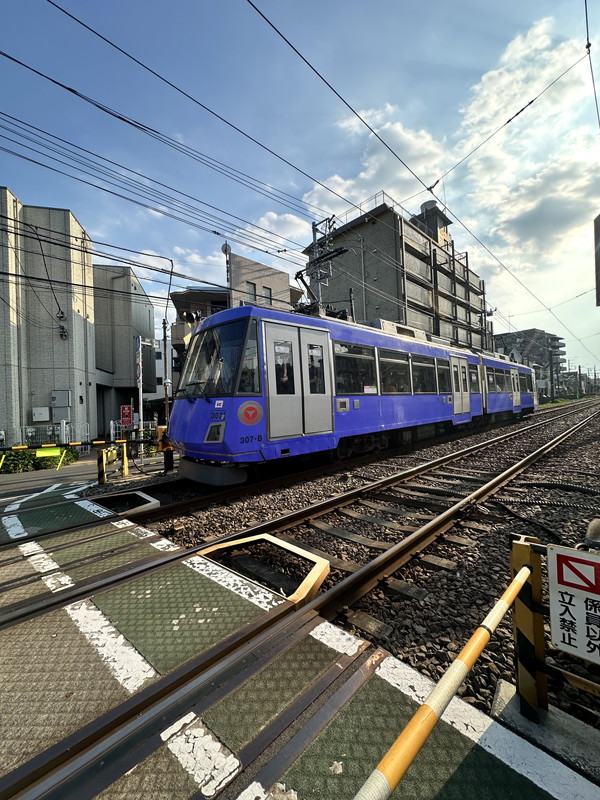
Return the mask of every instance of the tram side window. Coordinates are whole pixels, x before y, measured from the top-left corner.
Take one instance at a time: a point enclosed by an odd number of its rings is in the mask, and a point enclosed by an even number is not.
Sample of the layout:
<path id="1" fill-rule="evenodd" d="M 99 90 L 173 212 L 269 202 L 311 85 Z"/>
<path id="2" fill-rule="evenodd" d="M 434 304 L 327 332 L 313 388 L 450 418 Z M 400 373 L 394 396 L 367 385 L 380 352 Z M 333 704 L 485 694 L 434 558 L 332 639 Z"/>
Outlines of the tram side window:
<path id="1" fill-rule="evenodd" d="M 292 344 L 290 341 L 274 341 L 275 368 L 276 378 L 276 391 L 278 395 L 283 394 L 295 394 L 294 370 Z"/>
<path id="2" fill-rule="evenodd" d="M 527 387 L 527 391 L 531 393 L 533 393 L 533 379 L 531 374 L 530 373 L 526 375 Z"/>
<path id="3" fill-rule="evenodd" d="M 496 384 L 496 381 L 494 369 L 490 367 L 486 367 L 487 389 L 488 393 L 494 393 L 498 391 Z"/>
<path id="4" fill-rule="evenodd" d="M 381 389 L 382 394 L 397 394 L 395 393 L 407 394 L 411 394 L 410 370 L 408 354 L 397 352 L 398 351 L 379 349 L 379 358 Z"/>
<path id="5" fill-rule="evenodd" d="M 260 390 L 258 360 L 257 324 L 255 319 L 251 321 L 241 366 L 238 388 L 238 394 L 259 394 Z"/>
<path id="6" fill-rule="evenodd" d="M 480 394 L 480 388 L 478 370 L 476 365 L 470 364 L 469 367 L 469 372 L 470 394 Z"/>
<path id="7" fill-rule="evenodd" d="M 424 393 L 437 393 L 435 366 L 435 359 L 429 357 L 412 355 L 412 366 L 413 386 L 415 394 Z"/>
<path id="8" fill-rule="evenodd" d="M 325 394 L 325 377 L 323 355 L 323 347 L 319 345 L 308 344 L 308 360 L 309 382 L 309 390 L 310 394 Z"/>
<path id="9" fill-rule="evenodd" d="M 334 342 L 334 358 L 336 389 L 336 394 L 377 394 L 377 385 L 375 371 L 375 348 L 347 343 Z"/>
<path id="10" fill-rule="evenodd" d="M 458 366 L 455 364 L 452 365 L 454 391 L 458 393 L 461 391 L 460 384 L 460 379 Z"/>
<path id="11" fill-rule="evenodd" d="M 497 384 L 501 387 L 500 391 L 506 392 L 508 393 L 512 391 L 512 385 L 510 373 L 509 371 L 500 369 L 502 370 L 496 370 L 497 376 Z"/>
<path id="12" fill-rule="evenodd" d="M 440 359 L 437 359 L 437 373 L 439 392 L 441 394 L 451 393 L 452 390 L 450 376 L 450 368 L 449 361 Z"/>

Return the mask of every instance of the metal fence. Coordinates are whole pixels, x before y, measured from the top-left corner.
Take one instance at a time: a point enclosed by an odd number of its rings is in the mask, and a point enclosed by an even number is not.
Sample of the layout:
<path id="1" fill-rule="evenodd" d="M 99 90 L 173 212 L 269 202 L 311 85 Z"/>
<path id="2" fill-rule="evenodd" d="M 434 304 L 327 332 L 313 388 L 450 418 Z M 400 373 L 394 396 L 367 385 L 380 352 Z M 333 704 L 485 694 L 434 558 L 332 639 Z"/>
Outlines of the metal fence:
<path id="1" fill-rule="evenodd" d="M 69 423 L 63 422 L 56 424 L 52 424 L 24 426 L 17 437 L 20 441 L 5 441 L 5 446 L 23 445 L 33 446 L 54 443 L 62 443 L 74 441 L 88 442 L 90 438 L 90 432 L 89 423 Z M 89 452 L 89 446 L 83 446 L 78 448 L 80 452 Z"/>

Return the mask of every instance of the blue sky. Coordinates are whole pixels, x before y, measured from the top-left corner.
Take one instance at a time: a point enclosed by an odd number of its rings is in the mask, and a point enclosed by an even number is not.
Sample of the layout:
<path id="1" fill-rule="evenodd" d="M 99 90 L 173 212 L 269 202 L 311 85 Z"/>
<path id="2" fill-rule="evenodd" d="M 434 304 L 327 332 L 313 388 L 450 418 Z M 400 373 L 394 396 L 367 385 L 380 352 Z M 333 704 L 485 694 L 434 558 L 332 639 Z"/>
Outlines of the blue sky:
<path id="1" fill-rule="evenodd" d="M 178 0 L 168 5 L 157 0 L 104 0 L 100 3 L 55 0 L 57 4 L 219 115 L 304 172 L 293 169 L 124 56 L 44 0 L 25 0 L 4 7 L 0 49 L 36 70 L 206 156 L 286 193 L 286 203 L 235 181 L 130 127 L 6 58 L 1 59 L 2 112 L 135 171 L 154 195 L 157 180 L 188 196 L 184 200 L 205 211 L 210 203 L 216 221 L 177 221 L 157 212 L 174 213 L 156 196 L 146 209 L 0 150 L 0 179 L 26 204 L 70 208 L 93 239 L 145 252 L 139 262 L 166 265 L 161 256 L 174 259 L 177 271 L 209 281 L 224 283 L 223 239 L 199 228 L 227 232 L 234 251 L 293 273 L 304 265 L 298 251 L 311 240 L 310 221 L 346 211 L 382 189 L 414 213 L 430 196 L 401 163 L 365 127 L 245 0 Z M 305 2 L 254 0 L 260 10 L 428 186 L 542 91 L 534 103 L 436 186 L 436 194 L 469 230 L 456 221 L 450 228 L 458 250 L 469 250 L 471 267 L 485 279 L 496 330 L 540 327 L 565 337 L 568 357 L 576 364 L 600 370 L 600 311 L 594 305 L 593 220 L 600 211 L 599 129 L 587 57 L 550 88 L 546 87 L 585 54 L 586 34 L 584 0 L 484 3 L 474 0 L 420 4 L 397 0 Z M 589 21 L 595 79 L 600 86 L 600 14 L 591 3 Z M 49 156 L 26 152 L 23 136 L 1 128 L 0 146 L 50 164 Z M 244 246 L 250 229 L 261 236 L 259 249 Z M 164 297 L 165 284 L 145 282 L 148 293 Z M 98 184 L 73 166 L 54 165 Z M 146 279 L 157 274 L 138 271 Z"/>

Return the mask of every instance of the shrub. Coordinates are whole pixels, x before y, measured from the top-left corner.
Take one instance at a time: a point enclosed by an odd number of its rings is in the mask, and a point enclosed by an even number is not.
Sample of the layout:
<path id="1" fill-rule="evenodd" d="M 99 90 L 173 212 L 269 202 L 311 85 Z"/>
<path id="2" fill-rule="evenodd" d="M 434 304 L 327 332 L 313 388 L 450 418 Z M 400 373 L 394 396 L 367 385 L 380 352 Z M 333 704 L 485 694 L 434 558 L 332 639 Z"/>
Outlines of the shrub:
<path id="1" fill-rule="evenodd" d="M 21 473 L 31 471 L 47 469 L 56 469 L 60 461 L 60 456 L 44 457 L 40 458 L 36 457 L 36 451 L 32 448 L 31 450 L 9 451 L 6 455 L 0 473 L 7 474 Z M 76 448 L 68 447 L 65 454 L 62 464 L 63 466 L 79 459 L 79 454 Z"/>

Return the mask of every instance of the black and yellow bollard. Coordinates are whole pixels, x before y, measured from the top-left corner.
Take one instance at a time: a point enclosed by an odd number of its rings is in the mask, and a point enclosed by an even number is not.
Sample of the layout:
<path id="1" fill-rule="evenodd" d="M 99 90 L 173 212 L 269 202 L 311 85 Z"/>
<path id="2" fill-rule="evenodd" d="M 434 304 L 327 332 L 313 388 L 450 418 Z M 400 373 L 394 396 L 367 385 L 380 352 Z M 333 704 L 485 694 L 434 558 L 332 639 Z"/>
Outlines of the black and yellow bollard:
<path id="1" fill-rule="evenodd" d="M 539 539 L 523 536 L 512 542 L 511 569 L 513 576 L 524 566 L 531 568 L 531 577 L 515 601 L 513 617 L 513 626 L 515 646 L 516 687 L 520 698 L 520 710 L 523 715 L 535 722 L 539 722 L 539 709 L 547 710 L 548 704 L 547 675 L 544 671 L 545 657 L 545 649 L 542 582 L 542 556 L 534 550 L 533 545 L 539 544 Z"/>
<path id="2" fill-rule="evenodd" d="M 99 448 L 97 451 L 97 460 L 98 482 L 99 485 L 105 485 L 107 482 L 107 450 L 104 448 Z"/>

